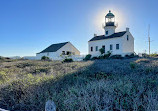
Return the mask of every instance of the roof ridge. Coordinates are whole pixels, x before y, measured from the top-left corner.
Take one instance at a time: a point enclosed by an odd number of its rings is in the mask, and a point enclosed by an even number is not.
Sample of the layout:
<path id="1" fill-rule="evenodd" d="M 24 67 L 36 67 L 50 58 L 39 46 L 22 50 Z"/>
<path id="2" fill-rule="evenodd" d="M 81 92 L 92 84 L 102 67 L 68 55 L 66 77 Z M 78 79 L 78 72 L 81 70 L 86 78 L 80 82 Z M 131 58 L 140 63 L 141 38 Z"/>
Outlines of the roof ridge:
<path id="1" fill-rule="evenodd" d="M 58 44 L 67 43 L 69 42 L 63 42 L 59 43 L 51 44 L 53 45 Z"/>
<path id="2" fill-rule="evenodd" d="M 39 53 L 51 52 L 55 52 L 60 49 L 60 48 L 64 46 L 68 43 L 70 42 L 63 42 L 61 43 L 52 44 L 40 52 Z"/>
<path id="3" fill-rule="evenodd" d="M 93 41 L 100 40 L 114 38 L 121 37 L 128 31 L 120 31 L 122 32 L 117 32 L 112 34 L 112 35 L 107 36 L 103 35 L 93 37 L 91 40 L 88 41 Z"/>

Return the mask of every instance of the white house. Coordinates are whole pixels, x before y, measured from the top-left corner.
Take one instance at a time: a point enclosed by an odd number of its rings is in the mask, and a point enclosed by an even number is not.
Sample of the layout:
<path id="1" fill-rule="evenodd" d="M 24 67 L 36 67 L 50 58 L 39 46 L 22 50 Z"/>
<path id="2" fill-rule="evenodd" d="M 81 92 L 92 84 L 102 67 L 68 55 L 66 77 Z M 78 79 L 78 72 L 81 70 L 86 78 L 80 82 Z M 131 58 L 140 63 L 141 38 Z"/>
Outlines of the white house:
<path id="1" fill-rule="evenodd" d="M 99 49 L 104 48 L 105 52 L 106 54 L 107 52 L 108 51 L 112 52 L 112 55 L 123 55 L 121 56 L 129 55 L 133 53 L 134 53 L 134 38 L 130 32 L 128 27 L 127 29 L 126 27 L 126 31 L 119 32 L 115 32 L 116 27 L 117 29 L 117 24 L 115 22 L 115 18 L 114 14 L 110 13 L 112 12 L 110 10 L 109 12 L 105 17 L 105 24 L 104 28 L 105 32 L 105 35 L 99 35 L 101 36 L 94 35 L 94 37 L 90 40 L 88 42 L 89 47 L 88 51 L 89 49 L 89 55 L 90 53 L 93 57 L 95 56 L 99 56 L 100 54 L 100 53 Z"/>
<path id="2" fill-rule="evenodd" d="M 42 51 L 36 54 L 36 58 L 39 59 L 40 59 L 44 56 L 46 56 L 50 58 L 50 59 L 57 60 L 61 60 L 62 59 L 61 55 L 66 55 L 79 56 L 80 55 L 80 51 L 76 48 L 69 42 L 63 42 L 65 43 L 61 43 L 53 44 L 48 47 Z"/>

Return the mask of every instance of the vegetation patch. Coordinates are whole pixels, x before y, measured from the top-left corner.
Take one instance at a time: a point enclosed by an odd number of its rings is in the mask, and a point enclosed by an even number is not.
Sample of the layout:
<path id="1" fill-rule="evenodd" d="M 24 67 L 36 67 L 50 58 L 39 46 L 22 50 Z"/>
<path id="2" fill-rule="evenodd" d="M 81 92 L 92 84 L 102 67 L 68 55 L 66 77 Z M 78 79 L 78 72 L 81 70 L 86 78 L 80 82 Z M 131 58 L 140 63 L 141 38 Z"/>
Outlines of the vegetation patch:
<path id="1" fill-rule="evenodd" d="M 82 60 L 86 60 L 84 61 L 90 60 L 92 55 L 90 54 L 86 55 L 86 57 Z"/>
<path id="2" fill-rule="evenodd" d="M 62 61 L 64 62 L 73 62 L 73 59 L 69 58 L 67 58 Z"/>
<path id="3" fill-rule="evenodd" d="M 101 111 L 105 110 L 109 111 L 116 110 L 121 111 L 119 110 L 131 111 L 135 110 L 139 111 L 144 110 L 149 110 L 154 111 L 158 110 L 157 104 L 158 104 L 158 72 L 157 68 L 158 64 L 158 59 L 148 58 L 149 62 L 139 62 L 142 61 L 138 58 L 133 58 L 131 59 L 122 59 L 124 60 L 116 59 L 106 59 L 94 61 L 88 61 L 76 62 L 64 63 L 57 61 L 50 62 L 48 61 L 41 61 L 19 60 L 9 62 L 5 62 L 1 63 L 0 70 L 0 108 L 14 111 L 18 110 L 23 111 L 31 110 L 38 111 L 44 111 L 46 101 L 49 99 L 52 99 L 57 107 L 57 110 L 68 111 L 74 110 Z"/>
<path id="4" fill-rule="evenodd" d="M 144 59 L 139 59 L 134 62 L 139 63 L 150 63 L 151 62 L 151 58 L 150 60 L 148 59 L 142 58 Z"/>
<path id="5" fill-rule="evenodd" d="M 130 65 L 131 69 L 135 69 L 137 67 L 136 63 L 132 62 L 130 62 Z"/>

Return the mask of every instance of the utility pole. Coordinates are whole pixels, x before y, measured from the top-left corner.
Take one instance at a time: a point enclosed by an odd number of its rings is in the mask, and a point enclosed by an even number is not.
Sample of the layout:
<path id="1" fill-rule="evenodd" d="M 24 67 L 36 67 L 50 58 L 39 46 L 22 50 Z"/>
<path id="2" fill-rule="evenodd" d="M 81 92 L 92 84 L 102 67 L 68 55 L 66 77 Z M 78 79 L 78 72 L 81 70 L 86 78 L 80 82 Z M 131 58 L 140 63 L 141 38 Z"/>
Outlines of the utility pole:
<path id="1" fill-rule="evenodd" d="M 150 38 L 150 24 L 148 27 L 148 36 L 149 48 L 149 56 L 150 54 L 150 41 L 151 43 Z"/>

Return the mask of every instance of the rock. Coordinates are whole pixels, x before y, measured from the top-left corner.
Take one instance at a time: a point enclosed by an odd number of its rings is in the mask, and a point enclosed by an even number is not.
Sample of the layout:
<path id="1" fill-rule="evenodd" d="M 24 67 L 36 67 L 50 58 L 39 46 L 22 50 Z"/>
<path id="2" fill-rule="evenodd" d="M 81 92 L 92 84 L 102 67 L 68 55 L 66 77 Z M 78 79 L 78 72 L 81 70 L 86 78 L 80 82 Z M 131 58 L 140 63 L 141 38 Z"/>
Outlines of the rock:
<path id="1" fill-rule="evenodd" d="M 10 110 L 1 109 L 0 107 L 0 111 L 8 111 Z"/>
<path id="2" fill-rule="evenodd" d="M 46 103 L 45 107 L 45 111 L 56 111 L 56 107 L 55 103 L 51 100 L 48 100 Z"/>

